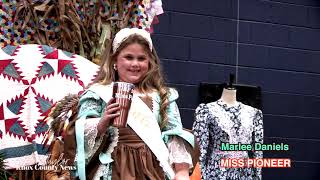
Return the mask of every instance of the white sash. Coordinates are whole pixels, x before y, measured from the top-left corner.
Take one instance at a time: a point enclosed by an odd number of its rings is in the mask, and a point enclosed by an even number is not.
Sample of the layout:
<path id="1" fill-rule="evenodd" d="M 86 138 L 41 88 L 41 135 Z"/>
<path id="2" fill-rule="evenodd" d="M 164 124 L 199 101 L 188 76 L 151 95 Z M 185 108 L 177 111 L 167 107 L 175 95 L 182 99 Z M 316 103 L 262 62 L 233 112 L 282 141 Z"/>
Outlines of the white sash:
<path id="1" fill-rule="evenodd" d="M 173 179 L 175 175 L 174 171 L 171 166 L 169 162 L 169 152 L 166 145 L 162 139 L 159 125 L 154 115 L 150 109 L 138 96 L 134 95 L 132 101 L 131 107 L 129 111 L 127 124 L 134 130 L 137 134 L 148 146 L 160 162 L 160 165 L 166 173 L 169 178 Z M 112 90 L 111 86 L 96 85 L 88 88 L 98 94 L 105 102 L 110 101 Z"/>

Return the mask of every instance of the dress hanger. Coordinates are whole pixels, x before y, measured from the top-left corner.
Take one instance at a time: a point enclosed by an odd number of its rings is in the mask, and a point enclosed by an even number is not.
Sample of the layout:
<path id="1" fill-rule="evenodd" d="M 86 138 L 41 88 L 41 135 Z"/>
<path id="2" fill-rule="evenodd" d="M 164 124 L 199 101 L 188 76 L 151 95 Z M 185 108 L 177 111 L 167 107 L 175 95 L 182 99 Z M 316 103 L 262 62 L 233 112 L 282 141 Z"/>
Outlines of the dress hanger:
<path id="1" fill-rule="evenodd" d="M 232 73 L 230 73 L 229 76 L 229 82 L 226 86 L 225 88 L 229 90 L 236 90 L 236 89 L 234 85 L 235 75 Z"/>
<path id="2" fill-rule="evenodd" d="M 236 97 L 237 91 L 234 85 L 233 85 L 234 83 L 235 75 L 231 73 L 230 72 L 229 80 L 229 84 L 226 85 L 223 89 L 222 94 L 220 99 L 224 102 L 228 104 L 229 105 L 233 105 L 237 104 L 237 95 Z"/>

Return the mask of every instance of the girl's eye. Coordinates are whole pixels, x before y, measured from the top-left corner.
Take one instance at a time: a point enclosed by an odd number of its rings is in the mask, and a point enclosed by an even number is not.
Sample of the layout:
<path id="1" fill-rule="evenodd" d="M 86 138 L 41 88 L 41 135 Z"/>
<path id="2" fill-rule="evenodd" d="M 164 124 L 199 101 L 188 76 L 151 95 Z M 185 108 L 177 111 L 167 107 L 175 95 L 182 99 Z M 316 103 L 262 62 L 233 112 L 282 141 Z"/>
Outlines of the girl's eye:
<path id="1" fill-rule="evenodd" d="M 138 57 L 138 61 L 142 61 L 146 60 L 146 57 L 142 56 L 144 57 Z"/>
<path id="2" fill-rule="evenodd" d="M 127 59 L 130 60 L 134 59 L 133 58 L 133 56 L 128 55 L 124 57 Z"/>

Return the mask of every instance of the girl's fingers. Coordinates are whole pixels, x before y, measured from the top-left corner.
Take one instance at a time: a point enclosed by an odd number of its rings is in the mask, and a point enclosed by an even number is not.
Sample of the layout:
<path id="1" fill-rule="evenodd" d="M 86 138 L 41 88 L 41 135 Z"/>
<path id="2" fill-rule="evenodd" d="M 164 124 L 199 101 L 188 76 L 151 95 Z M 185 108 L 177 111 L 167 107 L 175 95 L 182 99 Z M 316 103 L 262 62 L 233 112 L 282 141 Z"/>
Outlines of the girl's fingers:
<path id="1" fill-rule="evenodd" d="M 119 108 L 121 107 L 117 106 L 106 110 L 106 114 L 113 114 L 117 111 L 121 109 Z"/>
<path id="2" fill-rule="evenodd" d="M 115 103 L 115 98 L 112 97 L 108 102 L 107 105 L 109 105 Z"/>
<path id="3" fill-rule="evenodd" d="M 103 121 L 105 124 L 109 124 L 112 119 L 114 119 L 114 118 L 119 116 L 120 114 L 119 113 L 113 114 L 108 114 L 106 113 L 104 117 L 101 117 L 103 118 L 99 121 Z"/>
<path id="4" fill-rule="evenodd" d="M 117 103 L 113 103 L 108 105 L 107 104 L 106 111 L 107 111 L 112 108 L 117 107 L 120 105 Z"/>
<path id="5" fill-rule="evenodd" d="M 118 112 L 117 114 L 113 114 L 107 115 L 108 117 L 108 119 L 112 119 L 120 115 Z"/>

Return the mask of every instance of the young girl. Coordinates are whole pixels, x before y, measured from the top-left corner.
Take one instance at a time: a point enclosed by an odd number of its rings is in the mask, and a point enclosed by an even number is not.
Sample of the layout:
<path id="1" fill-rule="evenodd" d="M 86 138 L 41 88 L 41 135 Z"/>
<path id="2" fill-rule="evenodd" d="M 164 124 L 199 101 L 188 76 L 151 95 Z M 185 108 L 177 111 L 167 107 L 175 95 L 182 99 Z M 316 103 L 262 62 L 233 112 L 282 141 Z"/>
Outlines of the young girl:
<path id="1" fill-rule="evenodd" d="M 78 118 L 76 122 L 77 156 L 76 155 L 77 173 L 80 179 L 98 179 L 102 177 L 103 179 L 122 180 L 147 180 L 168 179 L 185 180 L 189 179 L 189 170 L 192 166 L 192 158 L 188 150 L 193 143 L 194 136 L 190 133 L 182 129 L 182 125 L 178 108 L 175 101 L 178 97 L 177 91 L 166 87 L 161 72 L 159 59 L 156 53 L 149 33 L 145 30 L 134 28 L 126 28 L 119 31 L 114 38 L 112 46 L 112 51 L 104 64 L 99 77 L 96 81 L 81 97 Z M 128 126 L 123 128 L 117 128 L 112 126 L 111 121 L 118 116 L 119 104 L 114 102 L 112 95 L 112 86 L 113 82 L 125 82 L 134 84 L 133 96 L 128 119 Z"/>

